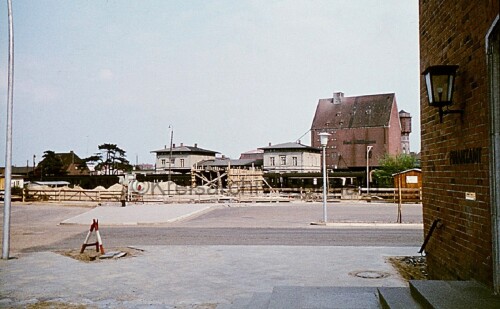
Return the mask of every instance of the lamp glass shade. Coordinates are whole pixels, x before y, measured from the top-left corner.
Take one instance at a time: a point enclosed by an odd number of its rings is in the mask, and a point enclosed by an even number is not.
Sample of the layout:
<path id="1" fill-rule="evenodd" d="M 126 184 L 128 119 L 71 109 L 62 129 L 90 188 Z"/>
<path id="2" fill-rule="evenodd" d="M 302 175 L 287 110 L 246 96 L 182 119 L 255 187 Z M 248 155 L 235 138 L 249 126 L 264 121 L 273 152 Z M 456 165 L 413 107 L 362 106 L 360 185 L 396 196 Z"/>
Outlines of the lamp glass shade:
<path id="1" fill-rule="evenodd" d="M 320 143 L 322 147 L 325 147 L 326 146 L 328 142 L 328 138 L 330 135 L 329 133 L 323 132 L 321 133 L 319 133 L 320 139 Z"/>
<path id="2" fill-rule="evenodd" d="M 453 65 L 449 66 L 441 65 L 439 66 L 432 66 L 426 69 L 423 74 L 425 78 L 426 87 L 429 101 L 429 105 L 434 106 L 443 106 L 452 105 L 452 102 L 454 87 L 455 76 L 458 66 Z"/>

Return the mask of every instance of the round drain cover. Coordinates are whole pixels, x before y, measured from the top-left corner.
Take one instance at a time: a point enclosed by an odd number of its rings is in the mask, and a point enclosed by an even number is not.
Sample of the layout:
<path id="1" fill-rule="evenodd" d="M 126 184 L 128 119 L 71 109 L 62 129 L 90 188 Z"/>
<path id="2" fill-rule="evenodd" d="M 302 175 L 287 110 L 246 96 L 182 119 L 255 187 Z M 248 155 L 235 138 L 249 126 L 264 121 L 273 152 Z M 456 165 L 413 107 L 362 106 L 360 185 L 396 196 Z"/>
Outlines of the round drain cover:
<path id="1" fill-rule="evenodd" d="M 357 271 L 355 272 L 351 272 L 350 274 L 357 277 L 368 279 L 379 279 L 388 277 L 389 275 L 388 273 L 376 271 Z"/>

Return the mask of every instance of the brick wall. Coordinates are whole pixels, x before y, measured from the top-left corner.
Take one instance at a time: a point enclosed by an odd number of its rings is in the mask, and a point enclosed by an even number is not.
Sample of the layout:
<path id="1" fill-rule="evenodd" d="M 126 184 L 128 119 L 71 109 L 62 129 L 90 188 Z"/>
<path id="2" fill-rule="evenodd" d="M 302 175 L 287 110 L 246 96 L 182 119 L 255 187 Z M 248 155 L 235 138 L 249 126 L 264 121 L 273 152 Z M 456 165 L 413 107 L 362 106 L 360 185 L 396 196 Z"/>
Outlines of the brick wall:
<path id="1" fill-rule="evenodd" d="M 463 117 L 458 114 L 445 115 L 441 124 L 437 108 L 429 107 L 423 76 L 421 80 L 421 123 L 424 227 L 427 232 L 434 219 L 441 218 L 443 227 L 437 230 L 427 247 L 429 274 L 435 279 L 474 279 L 492 286 L 492 256 L 491 209 L 489 191 L 489 121 L 488 80 L 485 47 L 485 37 L 499 11 L 499 0 L 420 0 L 420 69 L 422 73 L 429 65 L 448 64 L 459 65 L 454 96 L 455 105 L 449 109 L 464 109 Z M 469 149 L 480 149 L 480 160 L 455 160 L 449 158 Z M 466 193 L 475 193 L 475 200 L 466 199 Z"/>

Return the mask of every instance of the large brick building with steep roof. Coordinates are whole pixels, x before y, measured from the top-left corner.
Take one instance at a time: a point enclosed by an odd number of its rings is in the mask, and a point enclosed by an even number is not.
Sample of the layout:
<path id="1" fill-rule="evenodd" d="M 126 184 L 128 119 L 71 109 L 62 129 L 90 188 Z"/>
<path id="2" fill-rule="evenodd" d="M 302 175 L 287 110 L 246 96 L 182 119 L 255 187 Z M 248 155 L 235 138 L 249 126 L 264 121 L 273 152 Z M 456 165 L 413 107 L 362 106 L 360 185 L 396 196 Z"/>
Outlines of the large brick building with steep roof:
<path id="1" fill-rule="evenodd" d="M 367 162 L 367 146 L 373 146 L 370 152 L 370 166 L 376 166 L 385 153 L 393 155 L 402 153 L 402 129 L 396 101 L 396 97 L 394 93 L 368 95 L 347 97 L 341 92 L 335 92 L 333 97 L 319 100 L 311 128 L 311 147 L 321 147 L 318 134 L 322 132 L 331 133 L 326 150 L 326 164 L 328 169 L 359 170 L 366 168 Z M 404 113 L 404 117 L 410 117 L 408 113 Z M 409 148 L 409 141 L 406 146 Z"/>

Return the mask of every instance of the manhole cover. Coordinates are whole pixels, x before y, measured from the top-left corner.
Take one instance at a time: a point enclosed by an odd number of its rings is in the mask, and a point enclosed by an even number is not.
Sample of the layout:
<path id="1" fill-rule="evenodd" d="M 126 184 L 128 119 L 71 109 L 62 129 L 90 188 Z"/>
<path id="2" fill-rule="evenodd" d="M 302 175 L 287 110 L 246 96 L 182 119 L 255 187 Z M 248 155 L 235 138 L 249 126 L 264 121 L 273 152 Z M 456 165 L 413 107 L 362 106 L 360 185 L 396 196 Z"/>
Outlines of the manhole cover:
<path id="1" fill-rule="evenodd" d="M 379 279 L 388 277 L 389 275 L 388 273 L 376 271 L 354 271 L 356 272 L 351 272 L 350 275 L 362 278 L 369 279 Z"/>

